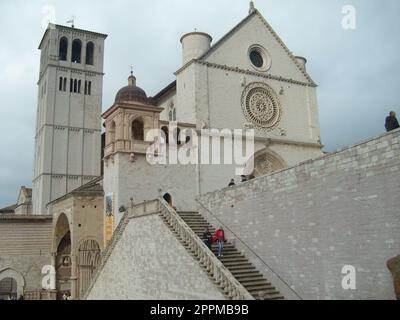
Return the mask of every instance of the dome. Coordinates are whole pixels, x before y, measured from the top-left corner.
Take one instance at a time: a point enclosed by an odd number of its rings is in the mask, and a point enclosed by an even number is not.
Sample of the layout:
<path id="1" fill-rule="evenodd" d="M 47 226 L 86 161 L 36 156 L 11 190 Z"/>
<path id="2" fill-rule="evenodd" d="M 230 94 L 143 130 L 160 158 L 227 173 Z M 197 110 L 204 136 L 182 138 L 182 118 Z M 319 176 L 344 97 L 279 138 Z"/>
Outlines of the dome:
<path id="1" fill-rule="evenodd" d="M 136 79 L 132 74 L 128 79 L 128 86 L 124 87 L 118 91 L 118 92 L 115 99 L 115 103 L 126 102 L 139 102 L 147 104 L 148 103 L 148 99 L 146 94 L 144 90 L 139 87 L 136 86 Z"/>

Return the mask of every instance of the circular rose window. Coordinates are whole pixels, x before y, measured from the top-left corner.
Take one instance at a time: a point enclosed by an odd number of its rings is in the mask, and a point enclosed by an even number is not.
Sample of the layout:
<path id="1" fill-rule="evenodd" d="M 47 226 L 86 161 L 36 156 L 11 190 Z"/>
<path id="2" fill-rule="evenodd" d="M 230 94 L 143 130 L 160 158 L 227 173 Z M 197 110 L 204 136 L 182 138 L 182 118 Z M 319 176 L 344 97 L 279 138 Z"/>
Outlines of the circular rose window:
<path id="1" fill-rule="evenodd" d="M 242 97 L 242 108 L 246 119 L 254 124 L 257 128 L 269 131 L 273 130 L 278 126 L 281 119 L 282 112 L 280 103 L 276 94 L 269 86 L 263 83 L 251 83 L 244 91 Z"/>

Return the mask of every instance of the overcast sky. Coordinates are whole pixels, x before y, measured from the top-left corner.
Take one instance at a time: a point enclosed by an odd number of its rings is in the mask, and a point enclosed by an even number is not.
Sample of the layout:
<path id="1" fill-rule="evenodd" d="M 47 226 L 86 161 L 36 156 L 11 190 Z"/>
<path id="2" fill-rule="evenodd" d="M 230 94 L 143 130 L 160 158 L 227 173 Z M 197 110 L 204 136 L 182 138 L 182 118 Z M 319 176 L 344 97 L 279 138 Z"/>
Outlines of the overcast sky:
<path id="1" fill-rule="evenodd" d="M 0 2 L 1 23 L 0 34 L 0 88 L 2 124 L 0 128 L 0 207 L 15 203 L 21 185 L 31 186 L 33 161 L 34 129 L 37 100 L 37 84 L 40 54 L 37 48 L 44 31 L 43 22 L 54 9 L 56 23 L 64 24 L 72 15 L 76 15 L 76 27 L 109 34 L 106 44 L 103 110 L 111 105 L 118 89 L 125 85 L 132 64 L 139 84 L 151 96 L 175 79 L 173 73 L 181 65 L 181 49 L 179 40 L 182 34 L 196 29 L 211 34 L 215 42 L 246 16 L 248 12 L 249 0 L 128 0 L 96 1 L 92 0 L 46 1 L 6 0 Z M 322 137 L 326 151 L 333 151 L 383 133 L 385 116 L 391 109 L 400 113 L 400 42 L 400 0 L 395 0 L 255 0 L 256 6 L 294 54 L 308 58 L 308 72 L 319 85 L 318 92 Z M 352 5 L 357 10 L 356 30 L 344 30 L 341 23 L 344 16 L 341 9 L 346 5 Z"/>

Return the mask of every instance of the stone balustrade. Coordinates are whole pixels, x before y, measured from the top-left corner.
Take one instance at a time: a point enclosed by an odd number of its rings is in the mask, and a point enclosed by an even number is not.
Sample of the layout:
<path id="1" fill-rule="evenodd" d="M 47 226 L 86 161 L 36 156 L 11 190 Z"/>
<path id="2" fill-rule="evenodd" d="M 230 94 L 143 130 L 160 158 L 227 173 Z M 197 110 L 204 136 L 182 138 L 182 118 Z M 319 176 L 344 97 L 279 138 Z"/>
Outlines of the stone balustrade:
<path id="1" fill-rule="evenodd" d="M 229 299 L 236 300 L 254 300 L 254 299 L 247 290 L 243 287 L 223 264 L 196 234 L 176 212 L 173 208 L 172 208 L 162 199 L 160 199 L 160 213 L 166 222 L 186 248 L 190 251 L 195 258 L 199 260 L 200 264 L 207 272 L 220 289 Z"/>

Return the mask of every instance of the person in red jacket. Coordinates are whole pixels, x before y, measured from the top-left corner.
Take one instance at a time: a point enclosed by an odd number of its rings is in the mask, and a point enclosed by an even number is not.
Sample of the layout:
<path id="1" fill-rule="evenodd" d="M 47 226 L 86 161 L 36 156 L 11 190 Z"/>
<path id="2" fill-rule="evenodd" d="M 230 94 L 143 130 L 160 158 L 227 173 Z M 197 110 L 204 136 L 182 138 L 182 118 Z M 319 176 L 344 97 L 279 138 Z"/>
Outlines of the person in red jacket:
<path id="1" fill-rule="evenodd" d="M 226 241 L 225 235 L 224 231 L 222 227 L 220 227 L 216 232 L 214 237 L 216 242 L 217 242 L 218 248 L 218 257 L 223 257 L 224 244 Z"/>

